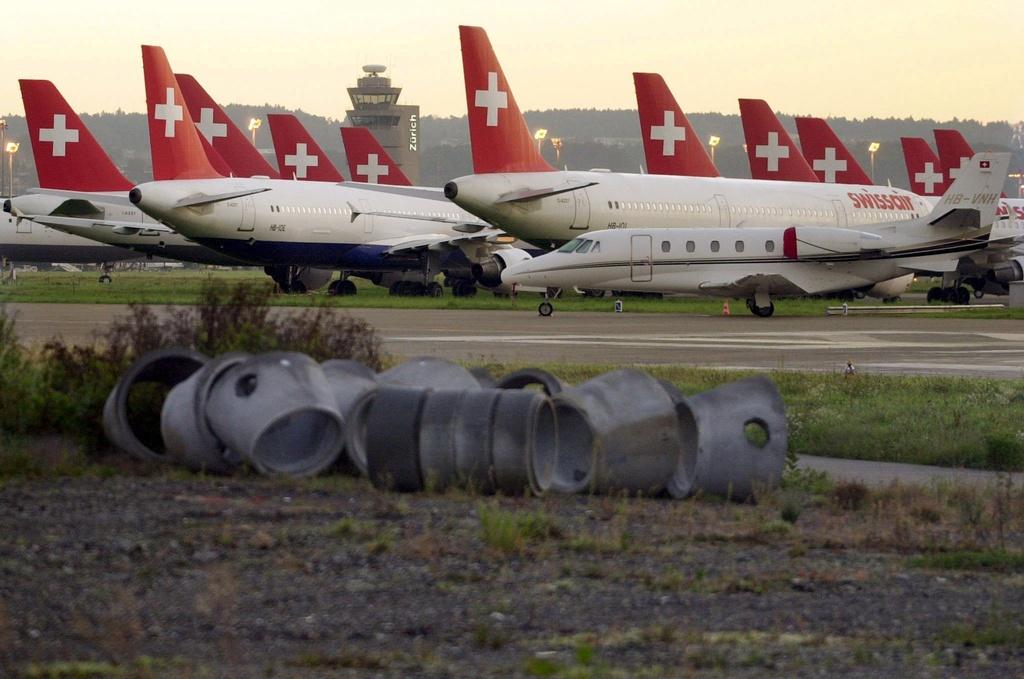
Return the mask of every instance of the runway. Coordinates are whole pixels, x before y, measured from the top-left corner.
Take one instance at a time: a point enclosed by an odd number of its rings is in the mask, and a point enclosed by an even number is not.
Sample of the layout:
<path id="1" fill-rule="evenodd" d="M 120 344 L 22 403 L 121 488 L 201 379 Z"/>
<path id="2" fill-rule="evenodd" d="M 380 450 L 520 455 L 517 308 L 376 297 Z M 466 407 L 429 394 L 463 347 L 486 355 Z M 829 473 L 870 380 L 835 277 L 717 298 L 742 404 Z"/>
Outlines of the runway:
<path id="1" fill-rule="evenodd" d="M 778 317 L 763 319 L 742 315 L 729 317 L 692 315 L 576 312 L 542 318 L 529 311 L 496 311 L 377 309 L 337 310 L 367 319 L 381 333 L 386 351 L 398 357 L 429 355 L 452 359 L 514 363 L 682 364 L 733 369 L 839 371 L 850 359 L 859 371 L 879 373 L 966 375 L 1011 379 L 1024 378 L 1024 322 L 1011 320 L 893 317 Z M 7 304 L 8 313 L 17 313 L 17 331 L 23 342 L 38 343 L 57 335 L 74 342 L 89 342 L 95 332 L 102 332 L 115 316 L 128 312 L 124 305 L 30 304 Z M 278 313 L 294 313 L 294 308 L 279 308 Z"/>

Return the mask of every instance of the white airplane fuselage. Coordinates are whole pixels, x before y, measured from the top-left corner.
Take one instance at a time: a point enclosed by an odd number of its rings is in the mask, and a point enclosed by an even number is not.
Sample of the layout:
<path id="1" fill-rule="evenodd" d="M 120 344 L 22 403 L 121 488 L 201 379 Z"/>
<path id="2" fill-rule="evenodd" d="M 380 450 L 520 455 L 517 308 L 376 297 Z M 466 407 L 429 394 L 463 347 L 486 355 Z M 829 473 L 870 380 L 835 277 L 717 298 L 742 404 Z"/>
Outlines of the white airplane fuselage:
<path id="1" fill-rule="evenodd" d="M 409 188 L 398 193 L 354 183 L 307 182 L 288 180 L 225 178 L 165 181 L 140 184 L 131 192 L 132 200 L 143 211 L 188 238 L 230 256 L 261 265 L 300 265 L 348 270 L 393 269 L 409 265 L 411 258 L 389 256 L 390 250 L 412 240 L 434 238 L 438 240 L 467 238 L 467 234 L 453 229 L 453 222 L 480 223 L 475 217 L 446 200 L 439 189 Z M 180 200 L 258 190 L 253 194 L 190 207 L 175 207 Z"/>
<path id="2" fill-rule="evenodd" d="M 65 263 L 72 264 L 105 263 L 141 258 L 140 254 L 121 248 L 103 244 L 92 240 L 65 233 L 25 219 L 18 220 L 11 215 L 4 213 L 0 226 L 0 258 L 8 261 L 22 263 Z"/>

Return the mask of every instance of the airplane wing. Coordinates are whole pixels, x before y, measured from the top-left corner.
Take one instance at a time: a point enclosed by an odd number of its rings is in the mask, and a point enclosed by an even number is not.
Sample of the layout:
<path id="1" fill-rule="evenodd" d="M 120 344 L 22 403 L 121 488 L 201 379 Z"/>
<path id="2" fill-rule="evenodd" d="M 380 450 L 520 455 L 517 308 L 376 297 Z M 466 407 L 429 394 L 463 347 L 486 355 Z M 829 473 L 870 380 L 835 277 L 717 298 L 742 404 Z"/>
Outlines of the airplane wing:
<path id="1" fill-rule="evenodd" d="M 462 236 L 453 236 L 449 234 L 427 234 L 373 242 L 368 245 L 386 245 L 388 249 L 386 255 L 403 255 L 426 250 L 453 249 L 474 243 L 490 243 L 503 245 L 515 241 L 514 237 L 502 232 L 487 234 L 478 234 Z"/>
<path id="2" fill-rule="evenodd" d="M 698 287 L 702 290 L 722 296 L 745 296 L 754 294 L 759 290 L 767 291 L 770 295 L 801 295 L 818 294 L 838 290 L 836 276 L 834 272 L 823 275 L 812 270 L 805 271 L 793 270 L 785 273 L 765 274 L 751 274 L 732 279 L 712 279 L 701 283 Z M 844 287 L 859 287 L 877 282 L 847 274 Z"/>
<path id="3" fill-rule="evenodd" d="M 360 216 L 378 216 L 425 221 L 450 225 L 457 231 L 468 233 L 475 233 L 484 229 L 493 229 L 492 225 L 483 221 L 474 221 L 422 215 L 417 214 L 378 210 L 361 210 L 349 201 L 348 206 L 351 212 L 351 221 L 353 222 Z"/>

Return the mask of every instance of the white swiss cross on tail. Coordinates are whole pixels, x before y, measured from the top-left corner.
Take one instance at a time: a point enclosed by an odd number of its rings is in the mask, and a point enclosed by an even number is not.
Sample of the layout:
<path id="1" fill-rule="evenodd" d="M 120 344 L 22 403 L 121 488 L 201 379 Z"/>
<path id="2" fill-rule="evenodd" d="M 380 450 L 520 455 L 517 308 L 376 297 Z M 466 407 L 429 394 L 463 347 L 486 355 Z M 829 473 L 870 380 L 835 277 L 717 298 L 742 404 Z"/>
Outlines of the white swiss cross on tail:
<path id="1" fill-rule="evenodd" d="M 949 173 L 949 177 L 952 179 L 956 179 L 959 175 L 964 167 L 970 162 L 970 157 L 960 157 L 958 166 L 954 168 L 950 168 Z"/>
<path id="2" fill-rule="evenodd" d="M 317 167 L 319 161 L 317 155 L 309 155 L 307 152 L 307 143 L 296 143 L 295 155 L 284 155 L 284 161 L 285 165 L 295 168 L 295 173 L 294 175 L 296 179 L 305 179 L 307 175 L 307 171 L 309 167 Z"/>
<path id="3" fill-rule="evenodd" d="M 52 128 L 39 129 L 39 141 L 47 141 L 52 143 L 52 156 L 57 157 L 62 157 L 66 156 L 66 144 L 79 141 L 79 131 L 76 129 L 70 129 L 66 127 L 66 114 L 55 114 Z"/>
<path id="4" fill-rule="evenodd" d="M 924 185 L 926 194 L 933 194 L 934 187 L 942 182 L 943 178 L 942 174 L 936 171 L 934 163 L 930 162 L 926 162 L 924 166 L 924 170 L 915 174 L 914 177 L 915 181 Z"/>
<path id="5" fill-rule="evenodd" d="M 183 108 L 175 103 L 174 92 L 174 88 L 167 87 L 166 90 L 166 103 L 154 105 L 154 118 L 165 122 L 165 137 L 175 137 L 175 123 L 179 121 L 183 120 Z"/>
<path id="6" fill-rule="evenodd" d="M 824 158 L 814 160 L 813 165 L 813 169 L 824 173 L 826 183 L 836 183 L 836 174 L 847 170 L 847 161 L 836 157 L 836 147 L 826 147 Z"/>
<path id="7" fill-rule="evenodd" d="M 368 154 L 366 164 L 357 165 L 355 169 L 358 175 L 366 177 L 366 183 L 377 184 L 381 176 L 387 176 L 389 172 L 388 166 L 379 164 L 379 159 L 378 154 L 374 153 Z"/>
<path id="8" fill-rule="evenodd" d="M 214 122 L 214 109 L 207 107 L 200 109 L 200 120 L 196 123 L 196 127 L 204 137 L 208 143 L 213 144 L 215 138 L 227 136 L 227 125 L 224 123 L 218 123 Z"/>
<path id="9" fill-rule="evenodd" d="M 777 132 L 768 132 L 767 144 L 763 145 L 757 145 L 755 148 L 755 156 L 759 158 L 763 158 L 767 160 L 767 170 L 770 172 L 779 172 L 779 159 L 785 159 L 789 157 L 789 147 L 780 145 L 778 140 L 779 136 Z"/>
<path id="10" fill-rule="evenodd" d="M 488 86 L 487 90 L 476 90 L 474 103 L 476 107 L 487 109 L 487 113 L 486 126 L 495 128 L 498 124 L 498 113 L 499 109 L 508 109 L 508 93 L 498 89 L 498 76 L 497 72 L 492 71 L 488 73 Z"/>
<path id="11" fill-rule="evenodd" d="M 675 156 L 675 142 L 686 140 L 686 130 L 684 126 L 675 126 L 675 112 L 667 109 L 664 113 L 664 120 L 663 125 L 651 127 L 650 138 L 653 141 L 661 141 L 663 145 L 662 155 L 666 156 Z"/>

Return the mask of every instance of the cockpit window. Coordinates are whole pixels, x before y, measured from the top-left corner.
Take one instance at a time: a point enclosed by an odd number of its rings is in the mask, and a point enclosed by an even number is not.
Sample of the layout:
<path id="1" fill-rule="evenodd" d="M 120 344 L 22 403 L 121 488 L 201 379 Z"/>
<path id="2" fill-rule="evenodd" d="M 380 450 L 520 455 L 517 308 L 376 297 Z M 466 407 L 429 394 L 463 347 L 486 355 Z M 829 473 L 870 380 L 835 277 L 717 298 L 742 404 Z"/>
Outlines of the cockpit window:
<path id="1" fill-rule="evenodd" d="M 593 241 L 584 239 L 581 245 L 576 251 L 577 254 L 582 254 L 588 252 L 594 244 Z"/>
<path id="2" fill-rule="evenodd" d="M 594 244 L 591 252 L 594 253 L 599 253 L 600 251 L 600 242 L 598 241 L 594 241 Z"/>
<path id="3" fill-rule="evenodd" d="M 572 239 L 556 250 L 562 253 L 566 253 L 573 252 L 581 243 L 581 239 Z"/>

